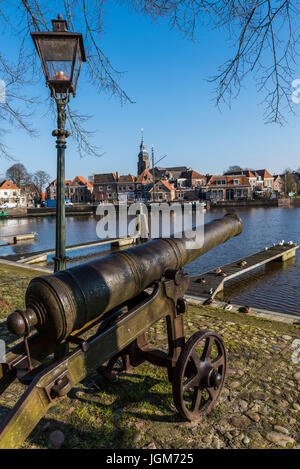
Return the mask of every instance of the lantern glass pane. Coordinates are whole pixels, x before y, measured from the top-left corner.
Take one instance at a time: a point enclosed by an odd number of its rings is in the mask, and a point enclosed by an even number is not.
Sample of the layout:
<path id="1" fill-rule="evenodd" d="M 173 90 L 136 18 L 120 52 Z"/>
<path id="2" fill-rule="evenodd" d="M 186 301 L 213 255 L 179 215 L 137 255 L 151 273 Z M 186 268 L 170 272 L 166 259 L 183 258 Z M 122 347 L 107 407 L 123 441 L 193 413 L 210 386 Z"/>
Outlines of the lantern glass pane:
<path id="1" fill-rule="evenodd" d="M 79 45 L 77 47 L 75 62 L 74 67 L 74 76 L 73 83 L 75 87 L 76 87 L 80 71 L 81 67 L 82 61 L 81 53 Z"/>
<path id="2" fill-rule="evenodd" d="M 50 38 L 39 38 L 38 42 L 40 51 L 46 70 L 47 80 L 61 80 L 72 81 L 72 64 L 73 62 L 75 49 L 77 42 L 76 38 L 56 38 L 52 37 Z"/>

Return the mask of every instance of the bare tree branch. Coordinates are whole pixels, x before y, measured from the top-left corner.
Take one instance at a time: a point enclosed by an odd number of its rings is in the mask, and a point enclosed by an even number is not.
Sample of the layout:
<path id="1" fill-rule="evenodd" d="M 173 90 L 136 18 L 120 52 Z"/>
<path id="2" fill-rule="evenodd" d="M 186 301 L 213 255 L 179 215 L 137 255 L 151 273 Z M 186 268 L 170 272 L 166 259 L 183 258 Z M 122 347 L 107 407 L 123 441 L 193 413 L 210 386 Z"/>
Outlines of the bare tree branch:
<path id="1" fill-rule="evenodd" d="M 139 13 L 149 16 L 154 21 L 162 20 L 169 22 L 169 26 L 180 31 L 192 40 L 197 40 L 201 28 L 210 28 L 225 31 L 234 49 L 233 56 L 224 62 L 215 76 L 210 79 L 216 86 L 216 104 L 220 105 L 225 102 L 230 105 L 232 98 L 237 96 L 245 79 L 252 74 L 257 85 L 258 92 L 264 94 L 265 121 L 283 123 L 286 118 L 286 112 L 293 112 L 290 84 L 294 77 L 299 43 L 299 0 L 115 0 Z M 26 87 L 35 82 L 41 74 L 36 55 L 31 47 L 29 52 L 24 52 L 29 43 L 28 37 L 31 30 L 49 30 L 50 21 L 59 11 L 67 19 L 70 30 L 83 31 L 87 56 L 86 73 L 98 91 L 104 91 L 119 98 L 121 103 L 134 102 L 120 85 L 121 74 L 112 64 L 111 59 L 104 53 L 101 43 L 103 31 L 103 12 L 106 0 L 21 0 L 14 2 L 3 0 L 0 3 L 0 22 L 20 40 L 20 56 L 16 65 L 12 65 L 5 55 L 0 55 L 0 76 L 6 83 L 6 102 L 0 104 L 0 123 L 14 123 L 28 132 L 34 133 L 29 124 L 29 119 L 36 100 L 27 98 Z M 89 143 L 90 134 L 82 127 L 87 118 L 69 110 L 69 123 L 80 154 L 96 153 L 95 147 Z M 7 157 L 8 153 L 2 140 L 0 146 L 0 154 Z"/>

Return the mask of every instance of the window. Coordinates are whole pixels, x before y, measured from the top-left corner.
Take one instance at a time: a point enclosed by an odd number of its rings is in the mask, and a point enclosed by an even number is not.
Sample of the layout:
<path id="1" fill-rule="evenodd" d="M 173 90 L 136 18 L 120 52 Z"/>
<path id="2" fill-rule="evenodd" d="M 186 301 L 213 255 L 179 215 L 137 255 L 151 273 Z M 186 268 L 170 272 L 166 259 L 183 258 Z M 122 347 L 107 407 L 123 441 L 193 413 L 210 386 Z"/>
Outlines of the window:
<path id="1" fill-rule="evenodd" d="M 103 186 L 101 186 L 103 185 L 99 186 L 99 191 L 103 191 Z"/>
<path id="2" fill-rule="evenodd" d="M 226 180 L 216 180 L 216 185 L 225 185 L 226 184 Z"/>
<path id="3" fill-rule="evenodd" d="M 111 185 L 108 185 L 107 188 L 107 190 L 111 190 Z"/>
<path id="4" fill-rule="evenodd" d="M 239 185 L 240 182 L 239 179 L 234 179 L 233 182 L 234 185 Z"/>

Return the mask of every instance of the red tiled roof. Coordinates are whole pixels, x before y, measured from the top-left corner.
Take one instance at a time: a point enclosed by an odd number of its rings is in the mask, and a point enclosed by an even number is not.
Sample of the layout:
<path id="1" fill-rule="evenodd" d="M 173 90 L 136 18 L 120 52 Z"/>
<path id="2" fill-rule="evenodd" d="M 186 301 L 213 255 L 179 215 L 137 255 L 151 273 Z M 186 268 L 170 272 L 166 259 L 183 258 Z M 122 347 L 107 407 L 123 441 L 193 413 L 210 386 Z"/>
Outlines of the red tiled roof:
<path id="1" fill-rule="evenodd" d="M 0 189 L 13 189 L 17 190 L 20 188 L 15 185 L 15 184 L 10 181 L 6 179 L 7 180 L 2 181 L 2 183 L 0 183 Z"/>
<path id="2" fill-rule="evenodd" d="M 158 184 L 162 184 L 168 189 L 171 191 L 175 191 L 174 185 L 173 187 L 168 181 L 166 181 L 162 180 L 158 182 Z"/>
<path id="3" fill-rule="evenodd" d="M 239 184 L 240 186 L 245 185 L 249 186 L 249 181 L 247 177 L 245 176 L 211 176 L 210 180 L 209 180 L 208 184 L 212 186 L 217 186 L 216 181 L 219 180 L 225 180 L 226 182 L 225 186 L 226 185 L 234 185 L 233 180 L 239 180 Z"/>
<path id="4" fill-rule="evenodd" d="M 153 181 L 153 177 L 150 171 L 149 170 L 145 170 L 138 176 L 137 181 L 138 182 L 147 182 L 147 179 L 145 178 L 149 177 L 151 182 Z"/>
<path id="5" fill-rule="evenodd" d="M 118 176 L 118 172 L 114 172 L 116 173 L 109 173 L 95 174 L 94 177 L 94 184 L 110 183 L 114 183 L 117 182 Z"/>
<path id="6" fill-rule="evenodd" d="M 241 175 L 243 175 L 247 177 L 254 178 L 256 177 L 253 171 L 249 170 L 238 170 L 236 171 L 229 171 L 224 173 L 224 176 Z"/>
<path id="7" fill-rule="evenodd" d="M 205 179 L 205 176 L 204 176 L 197 172 L 193 170 L 192 173 L 192 178 L 195 179 Z"/>
<path id="8" fill-rule="evenodd" d="M 77 183 L 80 182 L 84 184 L 85 185 L 89 184 L 88 183 L 86 179 L 84 177 L 80 176 L 76 176 L 72 182 L 72 186 L 73 185 L 79 184 Z"/>
<path id="9" fill-rule="evenodd" d="M 135 176 L 134 176 L 130 174 L 128 175 L 123 175 L 119 176 L 118 181 L 119 182 L 123 183 L 130 182 L 135 182 Z"/>
<path id="10" fill-rule="evenodd" d="M 263 170 L 256 170 L 255 172 L 262 177 L 262 179 L 268 178 L 272 178 L 273 176 L 265 169 L 261 169 Z"/>

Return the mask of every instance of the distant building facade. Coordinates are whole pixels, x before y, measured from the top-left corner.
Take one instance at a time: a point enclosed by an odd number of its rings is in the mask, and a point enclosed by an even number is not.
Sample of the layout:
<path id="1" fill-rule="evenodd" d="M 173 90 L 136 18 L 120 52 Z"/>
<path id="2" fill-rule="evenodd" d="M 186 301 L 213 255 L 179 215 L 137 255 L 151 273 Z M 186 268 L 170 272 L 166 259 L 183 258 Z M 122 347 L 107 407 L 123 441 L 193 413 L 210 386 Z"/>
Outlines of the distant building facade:
<path id="1" fill-rule="evenodd" d="M 237 170 L 229 172 L 224 173 L 225 176 L 245 176 L 248 178 L 252 193 L 255 195 L 263 194 L 267 192 L 271 193 L 274 189 L 274 177 L 265 169 L 260 170 Z"/>
<path id="2" fill-rule="evenodd" d="M 170 202 L 174 200 L 176 195 L 176 190 L 173 185 L 169 183 L 170 182 L 164 180 L 160 180 L 153 185 L 152 186 L 149 192 L 150 192 L 150 199 L 151 201 L 160 202 Z"/>
<path id="3" fill-rule="evenodd" d="M 76 176 L 74 179 L 68 186 L 69 199 L 70 199 L 72 203 L 88 203 L 92 201 L 93 184 L 81 176 Z"/>
<path id="4" fill-rule="evenodd" d="M 200 198 L 206 200 L 215 201 L 246 200 L 252 198 L 251 186 L 247 177 L 239 175 L 237 176 L 223 176 L 213 175 L 207 177 L 207 184 L 200 189 Z"/>
<path id="5" fill-rule="evenodd" d="M 2 204 L 7 202 L 8 203 L 14 203 L 18 204 L 22 201 L 20 199 L 21 197 L 21 192 L 19 187 L 18 187 L 13 183 L 7 179 L 4 179 L 0 184 L 0 203 Z"/>
<path id="6" fill-rule="evenodd" d="M 278 175 L 273 175 L 274 180 L 273 183 L 273 187 L 274 191 L 275 191 L 279 194 L 283 193 L 284 191 L 284 175 L 276 174 Z"/>
<path id="7" fill-rule="evenodd" d="M 114 201 L 118 201 L 118 174 L 116 171 L 115 173 L 93 174 L 93 202 Z"/>
<path id="8" fill-rule="evenodd" d="M 65 199 L 69 199 L 73 203 L 86 203 L 91 202 L 93 198 L 92 194 L 93 190 L 93 184 L 81 176 L 76 176 L 73 181 L 71 180 L 65 180 Z M 48 186 L 45 191 L 45 198 L 48 200 L 56 200 L 57 196 L 57 181 L 55 178 Z"/>

